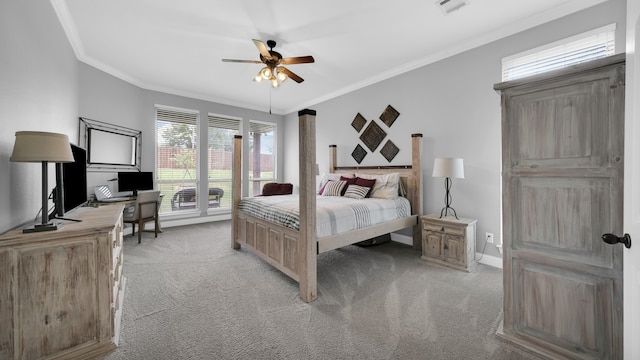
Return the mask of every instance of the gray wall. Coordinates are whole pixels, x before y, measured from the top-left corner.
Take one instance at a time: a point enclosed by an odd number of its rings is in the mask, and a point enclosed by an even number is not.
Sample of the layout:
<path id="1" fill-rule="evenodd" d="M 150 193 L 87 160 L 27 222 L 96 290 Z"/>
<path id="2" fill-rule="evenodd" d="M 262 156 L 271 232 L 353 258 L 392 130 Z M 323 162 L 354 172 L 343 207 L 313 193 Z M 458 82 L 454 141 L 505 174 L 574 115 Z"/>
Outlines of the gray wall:
<path id="1" fill-rule="evenodd" d="M 243 123 L 244 138 L 248 139 L 248 120 L 257 120 L 271 122 L 277 124 L 277 131 L 276 138 L 282 138 L 283 128 L 283 116 L 205 101 L 173 95 L 139 88 L 84 63 L 79 63 L 80 95 L 79 116 L 123 126 L 142 131 L 142 171 L 155 171 L 155 105 L 160 105 L 200 111 L 200 117 L 201 133 L 206 134 L 207 128 L 206 115 L 210 113 L 242 119 Z M 116 171 L 102 171 L 98 172 L 90 171 L 88 175 L 88 184 L 90 193 L 92 185 L 107 184 L 107 180 L 117 176 Z M 284 172 L 282 161 L 277 161 L 277 171 L 280 180 Z M 201 182 L 200 187 L 201 193 L 206 193 L 208 186 L 207 182 Z M 283 142 L 279 140 L 277 151 L 278 155 L 283 153 Z M 207 146 L 206 142 L 200 142 L 200 152 L 206 152 Z M 206 159 L 201 159 L 200 168 L 207 169 Z M 202 216 L 206 215 L 206 198 L 203 198 L 203 211 Z M 248 142 L 245 141 L 246 153 L 248 150 Z M 245 168 L 248 172 L 248 163 L 244 163 Z M 247 191 L 248 186 L 242 188 Z"/>
<path id="2" fill-rule="evenodd" d="M 338 144 L 338 165 L 357 165 L 350 154 L 359 141 L 357 132 L 349 125 L 359 111 L 367 120 L 377 119 L 389 103 L 400 112 L 399 118 L 388 130 L 388 136 L 401 150 L 391 164 L 409 164 L 411 158 L 410 133 L 422 133 L 424 137 L 423 145 L 424 213 L 439 213 L 444 204 L 444 179 L 431 177 L 434 157 L 462 157 L 465 165 L 465 179 L 453 179 L 452 206 L 460 216 L 478 219 L 476 250 L 480 253 L 485 245 L 484 236 L 486 232 L 494 233 L 494 243 L 501 243 L 501 118 L 500 97 L 493 89 L 494 84 L 501 81 L 501 58 L 611 23 L 617 23 L 616 40 L 618 52 L 625 52 L 625 0 L 611 0 L 592 8 L 471 50 L 325 102 L 309 107 L 317 111 L 317 158 L 321 173 L 328 170 L 328 144 Z M 288 114 L 285 119 L 286 129 L 285 180 L 297 183 L 297 114 Z M 380 165 L 388 162 L 377 152 L 366 156 L 361 165 Z M 485 251 L 486 255 L 501 257 L 496 247 L 489 245 Z"/>
<path id="3" fill-rule="evenodd" d="M 50 2 L 46 1 L 0 1 L 0 200 L 0 233 L 25 222 L 33 220 L 41 207 L 41 165 L 34 163 L 19 163 L 9 162 L 17 130 L 46 131 L 67 134 L 72 140 L 77 137 L 78 86 L 77 61 Z M 54 166 L 50 163 L 49 180 L 51 190 L 55 185 L 55 177 Z"/>

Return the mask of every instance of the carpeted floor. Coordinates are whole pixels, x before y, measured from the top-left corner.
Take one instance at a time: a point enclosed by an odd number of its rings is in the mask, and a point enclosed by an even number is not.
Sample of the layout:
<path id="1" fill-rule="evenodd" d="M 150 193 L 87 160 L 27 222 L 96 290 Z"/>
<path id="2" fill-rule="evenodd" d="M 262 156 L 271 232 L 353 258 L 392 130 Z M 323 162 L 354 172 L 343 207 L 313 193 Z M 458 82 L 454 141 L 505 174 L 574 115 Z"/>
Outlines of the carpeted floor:
<path id="1" fill-rule="evenodd" d="M 319 255 L 318 262 L 319 299 L 309 304 L 301 301 L 298 294 L 298 284 L 244 249 L 237 251 L 230 248 L 231 223 L 227 221 L 166 229 L 156 240 L 151 233 L 144 233 L 141 245 L 131 236 L 125 236 L 124 273 L 127 279 L 119 347 L 106 359 L 449 359 L 537 359 L 537 357 L 499 339 L 495 334 L 500 321 L 502 298 L 501 270 L 482 265 L 472 274 L 425 263 L 416 251 L 405 245 L 392 243 L 366 248 L 351 246 Z"/>

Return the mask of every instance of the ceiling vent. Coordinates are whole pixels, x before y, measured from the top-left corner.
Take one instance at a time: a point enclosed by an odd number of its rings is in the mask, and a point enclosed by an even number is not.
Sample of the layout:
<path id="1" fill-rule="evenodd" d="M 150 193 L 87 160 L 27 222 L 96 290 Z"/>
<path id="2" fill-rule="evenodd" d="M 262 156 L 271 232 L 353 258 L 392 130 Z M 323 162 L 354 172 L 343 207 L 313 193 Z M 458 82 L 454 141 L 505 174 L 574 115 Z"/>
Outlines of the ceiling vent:
<path id="1" fill-rule="evenodd" d="M 447 15 L 452 12 L 458 10 L 466 5 L 468 5 L 469 1 L 467 0 L 437 0 L 435 3 L 445 15 Z"/>

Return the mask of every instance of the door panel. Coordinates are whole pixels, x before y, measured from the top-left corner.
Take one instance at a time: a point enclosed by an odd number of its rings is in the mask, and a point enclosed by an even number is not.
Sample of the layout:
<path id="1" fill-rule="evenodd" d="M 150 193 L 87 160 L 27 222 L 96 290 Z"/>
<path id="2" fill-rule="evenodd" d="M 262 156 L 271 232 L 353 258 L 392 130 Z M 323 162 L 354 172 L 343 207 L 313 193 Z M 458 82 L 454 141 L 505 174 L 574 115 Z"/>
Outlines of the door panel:
<path id="1" fill-rule="evenodd" d="M 607 178 L 532 177 L 520 177 L 514 180 L 516 195 L 512 204 L 519 204 L 518 212 L 514 217 L 513 232 L 520 235 L 512 237 L 512 246 L 516 249 L 530 249 L 543 252 L 548 256 L 571 259 L 576 262 L 607 268 L 613 268 L 613 254 L 615 248 L 599 240 L 604 230 L 613 228 L 611 217 L 600 215 L 604 213 L 611 213 L 610 198 L 614 184 Z"/>
<path id="2" fill-rule="evenodd" d="M 466 266 L 466 248 L 464 240 L 464 237 L 456 236 L 445 236 L 445 243 L 447 246 L 446 257 L 446 261 L 454 264 L 462 266 Z"/>
<path id="3" fill-rule="evenodd" d="M 607 312 L 602 310 L 611 307 L 611 297 L 598 295 L 602 293 L 611 294 L 613 290 L 613 282 L 609 279 L 564 269 L 553 266 L 542 265 L 535 262 L 515 260 L 514 265 L 514 274 L 523 280 L 517 284 L 516 291 L 522 299 L 521 311 L 518 315 L 523 333 L 538 337 L 565 348 L 571 348 L 580 353 L 588 354 L 598 359 L 603 344 L 611 340 L 600 336 L 608 337 L 611 332 L 611 325 L 609 320 L 602 315 Z"/>

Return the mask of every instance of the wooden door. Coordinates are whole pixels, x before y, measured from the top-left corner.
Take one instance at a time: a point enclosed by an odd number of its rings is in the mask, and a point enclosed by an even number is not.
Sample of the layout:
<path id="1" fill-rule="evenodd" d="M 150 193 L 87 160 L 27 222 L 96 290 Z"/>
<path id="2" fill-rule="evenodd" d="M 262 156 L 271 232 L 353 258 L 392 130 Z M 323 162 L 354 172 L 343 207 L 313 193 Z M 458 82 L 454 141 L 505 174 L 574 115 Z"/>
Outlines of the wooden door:
<path id="1" fill-rule="evenodd" d="M 504 308 L 503 337 L 553 358 L 602 359 L 621 359 L 623 348 L 623 317 L 622 246 L 605 244 L 601 239 L 602 233 L 622 233 L 624 124 L 624 54 L 550 74 L 496 85 L 502 92 L 503 170 Z"/>

